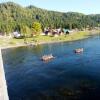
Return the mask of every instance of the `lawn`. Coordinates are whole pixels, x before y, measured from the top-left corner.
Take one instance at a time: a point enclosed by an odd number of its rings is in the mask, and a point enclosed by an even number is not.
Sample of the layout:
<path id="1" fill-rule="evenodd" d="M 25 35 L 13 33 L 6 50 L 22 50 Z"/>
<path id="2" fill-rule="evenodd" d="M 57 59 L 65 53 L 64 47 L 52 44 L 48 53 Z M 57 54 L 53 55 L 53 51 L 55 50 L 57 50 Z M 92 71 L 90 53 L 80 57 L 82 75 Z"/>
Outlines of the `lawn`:
<path id="1" fill-rule="evenodd" d="M 72 41 L 81 39 L 89 37 L 90 33 L 91 32 L 81 31 L 79 32 L 72 33 L 68 35 L 62 35 L 57 37 L 51 36 L 43 36 L 41 35 L 35 36 L 31 38 L 26 38 L 26 42 L 29 43 L 44 43 L 57 42 L 68 41 Z M 1 38 L 0 41 L 0 45 L 1 47 L 6 46 L 4 47 L 9 46 L 13 46 L 24 45 L 24 39 L 20 39 L 10 38 L 12 39 L 8 38 Z"/>

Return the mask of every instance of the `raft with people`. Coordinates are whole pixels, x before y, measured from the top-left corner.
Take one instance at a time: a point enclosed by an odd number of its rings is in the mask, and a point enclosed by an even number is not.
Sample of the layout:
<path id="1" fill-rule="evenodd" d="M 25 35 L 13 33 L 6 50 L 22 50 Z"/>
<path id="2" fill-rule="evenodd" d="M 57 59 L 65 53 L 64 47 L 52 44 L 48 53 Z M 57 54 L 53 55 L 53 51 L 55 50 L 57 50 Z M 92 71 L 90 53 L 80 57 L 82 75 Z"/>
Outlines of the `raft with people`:
<path id="1" fill-rule="evenodd" d="M 83 52 L 83 48 L 77 48 L 79 49 L 75 49 L 74 52 L 77 53 L 82 53 Z"/>
<path id="2" fill-rule="evenodd" d="M 49 55 L 45 55 L 41 57 L 41 60 L 46 61 L 48 61 L 55 58 L 52 54 L 47 54 Z"/>

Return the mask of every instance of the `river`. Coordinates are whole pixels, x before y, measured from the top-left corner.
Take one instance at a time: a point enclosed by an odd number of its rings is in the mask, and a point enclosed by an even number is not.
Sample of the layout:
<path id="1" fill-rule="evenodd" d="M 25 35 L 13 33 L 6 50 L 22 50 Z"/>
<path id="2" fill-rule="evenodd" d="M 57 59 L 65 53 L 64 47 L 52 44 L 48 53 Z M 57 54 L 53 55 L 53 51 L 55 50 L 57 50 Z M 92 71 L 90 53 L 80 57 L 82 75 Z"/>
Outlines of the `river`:
<path id="1" fill-rule="evenodd" d="M 50 44 L 46 44 L 33 47 L 23 47 L 13 48 L 2 50 L 5 70 L 7 83 L 8 87 L 8 92 L 10 99 L 11 100 L 96 100 L 96 98 L 100 99 L 100 36 L 98 35 L 87 39 L 71 42 L 58 43 Z M 45 54 L 50 54 L 52 53 L 54 57 L 56 58 L 47 62 L 43 62 L 40 58 Z M 84 52 L 80 54 L 75 54 L 73 50 L 77 48 L 84 48 Z"/>

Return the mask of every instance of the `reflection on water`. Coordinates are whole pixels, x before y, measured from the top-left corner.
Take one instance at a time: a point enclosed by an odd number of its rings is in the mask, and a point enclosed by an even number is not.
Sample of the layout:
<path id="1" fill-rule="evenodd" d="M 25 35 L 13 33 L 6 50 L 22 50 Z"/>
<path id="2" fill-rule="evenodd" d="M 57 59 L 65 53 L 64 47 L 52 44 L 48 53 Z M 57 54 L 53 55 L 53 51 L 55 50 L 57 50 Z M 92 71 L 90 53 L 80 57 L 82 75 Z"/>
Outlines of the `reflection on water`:
<path id="1" fill-rule="evenodd" d="M 8 86 L 8 89 L 10 100 L 92 100 L 96 100 L 96 98 L 100 99 L 100 67 L 100 40 L 99 36 L 95 36 L 88 39 L 83 40 L 74 42 L 64 43 L 47 44 L 34 47 L 22 47 L 3 50 L 2 50 L 6 75 L 7 82 Z M 46 54 L 50 54 L 51 52 L 56 58 L 48 62 L 44 62 L 40 59 L 42 55 Z M 84 52 L 80 54 L 76 54 L 72 51 L 77 48 L 84 48 Z"/>

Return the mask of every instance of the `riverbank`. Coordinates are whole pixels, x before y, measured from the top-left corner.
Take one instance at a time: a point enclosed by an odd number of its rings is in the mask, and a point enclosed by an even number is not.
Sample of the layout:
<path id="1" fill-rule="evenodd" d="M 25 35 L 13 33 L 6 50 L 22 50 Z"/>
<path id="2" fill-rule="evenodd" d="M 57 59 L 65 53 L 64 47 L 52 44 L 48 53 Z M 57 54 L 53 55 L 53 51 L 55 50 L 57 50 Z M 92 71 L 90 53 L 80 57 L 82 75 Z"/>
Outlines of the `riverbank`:
<path id="1" fill-rule="evenodd" d="M 80 32 L 75 32 L 68 35 L 63 35 L 55 37 L 49 36 L 41 36 L 41 35 L 33 37 L 34 38 L 27 38 L 27 43 L 24 43 L 24 39 L 17 39 L 6 37 L 1 38 L 0 41 L 0 48 L 3 49 L 16 47 L 27 46 L 33 45 L 32 46 L 39 44 L 55 43 L 59 42 L 63 42 L 74 41 L 79 40 L 90 37 L 91 35 L 95 35 L 100 33 L 99 31 L 78 31 Z"/>

